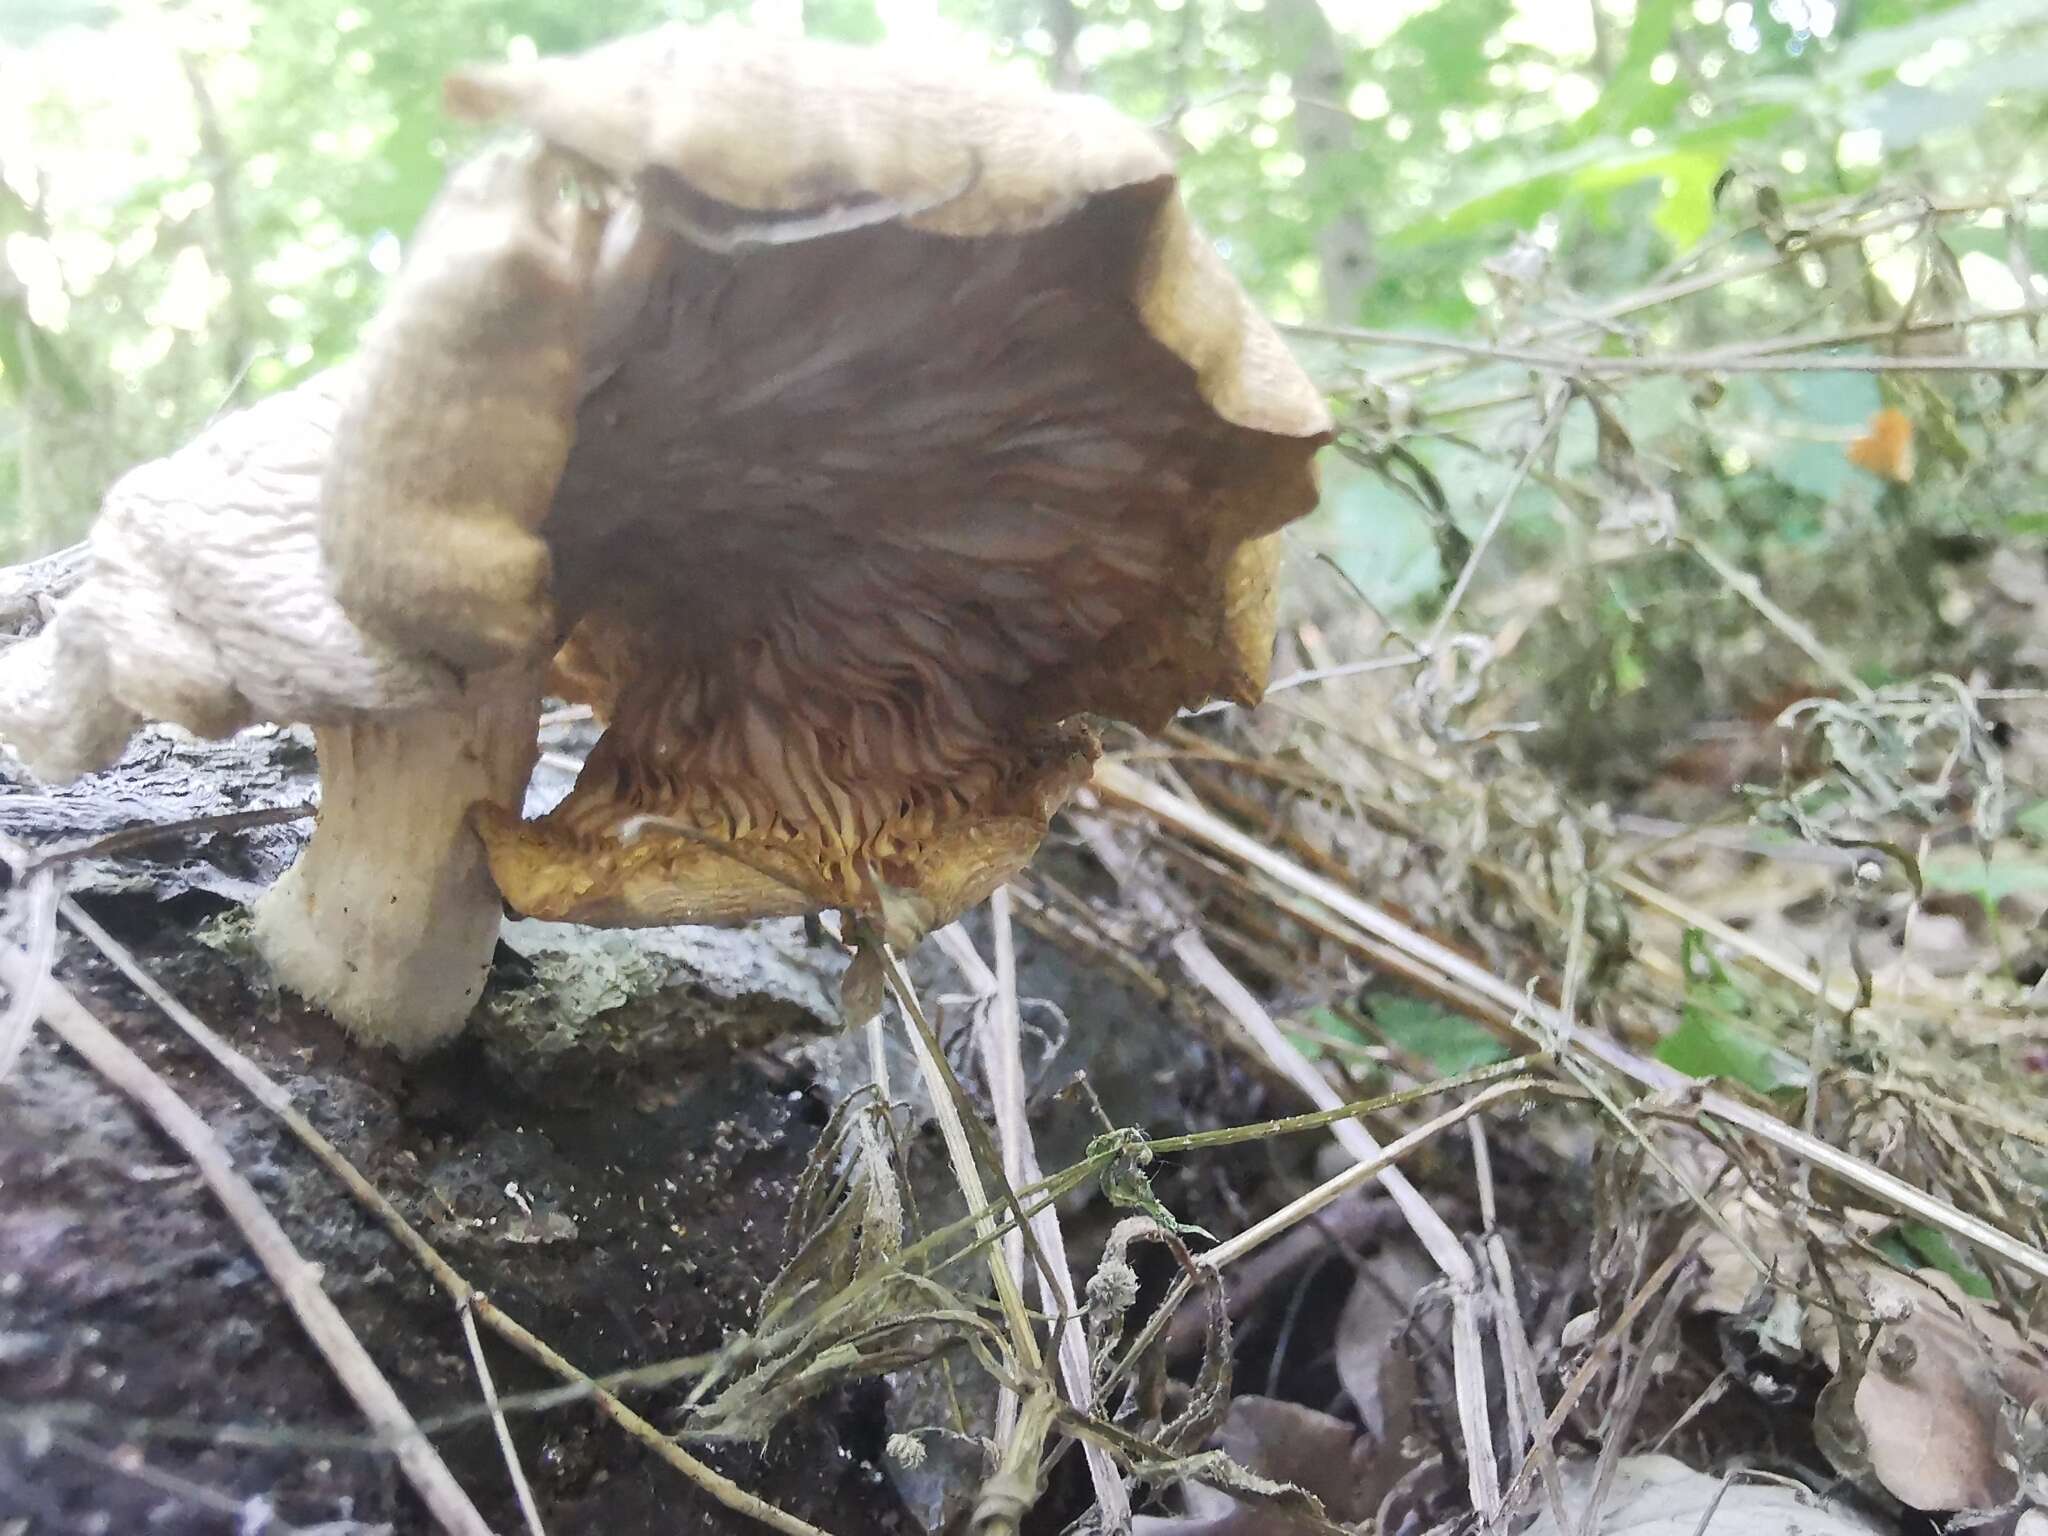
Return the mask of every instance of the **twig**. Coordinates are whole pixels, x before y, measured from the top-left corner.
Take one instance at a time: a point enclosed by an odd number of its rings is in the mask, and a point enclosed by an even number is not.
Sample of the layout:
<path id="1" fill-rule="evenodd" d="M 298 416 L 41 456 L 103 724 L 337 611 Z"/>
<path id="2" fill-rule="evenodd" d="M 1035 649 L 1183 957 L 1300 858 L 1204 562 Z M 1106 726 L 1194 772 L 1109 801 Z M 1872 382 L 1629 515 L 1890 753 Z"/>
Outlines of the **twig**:
<path id="1" fill-rule="evenodd" d="M 1855 988 L 1842 995 L 1832 991 L 1820 977 L 1756 940 L 1692 905 L 1628 873 L 1617 871 L 1606 877 L 1617 889 L 1722 943 L 1826 1006 L 1840 1011 L 1855 1001 Z"/>
<path id="2" fill-rule="evenodd" d="M 1659 362 L 1674 371 L 1690 371 L 1784 354 L 1890 340 L 1897 337 L 1939 333 L 2048 316 L 2048 305 L 2024 304 L 2012 308 L 1906 322 L 1880 321 L 1861 326 L 1734 343 L 1696 353 L 1639 358 L 1642 363 Z M 1443 352 L 1484 361 L 1527 362 L 1530 355 L 1510 356 L 1503 346 L 1441 334 L 1368 328 L 1290 325 L 1281 328 L 1295 333 L 1376 346 Z M 1594 358 L 1597 363 L 1622 360 Z"/>
<path id="3" fill-rule="evenodd" d="M 1360 660 L 1294 672 L 1273 681 L 1265 690 L 1268 696 L 1323 682 L 1420 665 L 1429 659 L 1417 651 L 1390 656 Z M 1180 711 L 1180 718 L 1197 718 L 1241 707 L 1232 701 L 1223 700 Z"/>
<path id="4" fill-rule="evenodd" d="M 1263 1296 L 1309 1261 L 1336 1253 L 1350 1254 L 1368 1245 L 1368 1240 L 1398 1227 L 1401 1221 L 1398 1209 L 1382 1194 L 1369 1195 L 1362 1192 L 1338 1202 L 1318 1214 L 1311 1225 L 1295 1229 L 1237 1266 L 1225 1299 L 1228 1314 L 1234 1322 L 1249 1313 Z M 1210 1322 L 1206 1305 L 1192 1304 L 1180 1308 L 1166 1331 L 1164 1349 L 1170 1359 L 1186 1355 L 1202 1343 Z"/>
<path id="5" fill-rule="evenodd" d="M 1854 850 L 1788 841 L 1775 841 L 1755 832 L 1733 827 L 1694 824 L 1622 811 L 1613 818 L 1616 831 L 1627 836 L 1649 840 L 1652 846 L 1628 850 L 1627 858 L 1635 860 L 1678 843 L 1692 842 L 1716 849 L 1782 862 L 1808 864 L 1837 870 L 1854 867 L 1865 856 Z"/>
<path id="6" fill-rule="evenodd" d="M 1220 1271 L 1317 1213 L 1368 1180 L 1375 1179 L 1411 1153 L 1474 1114 L 1499 1102 L 1526 1097 L 1543 1090 L 1544 1085 L 1531 1078 L 1518 1078 L 1488 1086 L 1456 1106 L 1384 1145 L 1372 1159 L 1356 1163 L 1234 1236 L 1199 1255 L 1199 1261 Z"/>
<path id="7" fill-rule="evenodd" d="M 1682 1242 L 1641 1285 L 1623 1309 L 1621 1316 L 1600 1338 L 1568 1382 L 1544 1422 L 1540 1435 L 1544 1441 L 1553 1441 L 1582 1396 L 1643 1311 L 1660 1293 L 1691 1257 L 1697 1245 L 1697 1238 Z M 1534 1456 L 1526 1460 L 1510 1485 L 1505 1503 L 1510 1509 L 1518 1505 L 1526 1493 L 1530 1476 L 1538 1469 Z"/>
<path id="8" fill-rule="evenodd" d="M 157 982 L 133 956 L 68 897 L 59 907 L 65 920 L 98 948 L 146 996 L 259 1103 L 272 1112 L 422 1266 L 451 1298 L 469 1303 L 481 1321 L 510 1344 L 592 1398 L 613 1422 L 725 1507 L 791 1536 L 827 1536 L 820 1528 L 755 1496 L 695 1457 L 493 1303 L 452 1266 L 298 1109 L 287 1092 Z"/>
<path id="9" fill-rule="evenodd" d="M 1509 507 L 1557 431 L 1573 397 L 1569 389 L 1560 390 L 1547 410 L 1534 442 L 1520 460 L 1500 494 L 1481 533 L 1474 545 L 1420 648 L 1427 655 L 1435 652 L 1452 622 L 1479 567 L 1505 519 Z"/>
<path id="10" fill-rule="evenodd" d="M 487 1362 L 475 1320 L 474 1294 L 457 1301 L 456 1307 L 484 1401 L 489 1412 L 519 1508 L 531 1536 L 547 1536 L 522 1466 Z"/>
<path id="11" fill-rule="evenodd" d="M 54 877 L 47 871 L 28 873 L 18 861 L 19 847 L 10 841 L 0 842 L 0 849 L 16 870 L 16 890 L 6 898 L 10 921 L 17 916 L 27 932 L 28 955 L 32 969 L 28 984 L 14 990 L 6 1009 L 0 1011 L 0 1082 L 10 1075 L 30 1037 L 39 1012 L 43 987 L 48 983 L 56 952 L 57 932 L 56 915 L 59 891 Z M 15 935 L 9 934 L 5 942 L 13 943 Z"/>
<path id="12" fill-rule="evenodd" d="M 1843 662 L 1826 647 L 1812 629 L 1769 597 L 1755 576 L 1731 563 L 1705 542 L 1680 533 L 1678 541 L 1693 552 L 1715 575 L 1835 680 L 1837 684 L 1862 701 L 1869 702 L 1876 698 L 1872 690 Z"/>
<path id="13" fill-rule="evenodd" d="M 290 806 L 257 809 L 126 827 L 85 842 L 57 846 L 31 852 L 23 872 L 28 874 L 55 868 L 81 860 L 100 857 L 191 834 L 231 833 L 311 818 L 318 814 L 318 805 L 309 802 Z"/>
<path id="14" fill-rule="evenodd" d="M 1564 1023 L 1557 1011 L 1333 882 L 1316 875 L 1194 805 L 1149 782 L 1117 762 L 1099 763 L 1093 783 L 1100 794 L 1146 811 L 1183 834 L 1253 866 L 1272 879 L 1325 906 L 1331 913 L 1408 956 L 1412 964 L 1491 1002 L 1524 1034 L 1542 1041 L 1559 1037 Z M 1581 1028 L 1572 1035 L 1570 1049 L 1653 1091 L 1691 1096 L 1703 1111 L 1794 1156 L 1807 1159 L 1856 1188 L 2003 1259 L 2037 1278 L 2048 1279 L 2048 1253 L 1768 1114 L 1632 1052 L 1593 1029 Z"/>
<path id="15" fill-rule="evenodd" d="M 1527 1336 L 1507 1245 L 1497 1223 L 1497 1205 L 1489 1143 L 1484 1120 L 1476 1117 L 1465 1122 L 1474 1153 L 1475 1177 L 1479 1192 L 1485 1253 L 1492 1271 L 1498 1304 L 1493 1313 L 1517 1455 L 1534 1458 L 1542 1473 L 1546 1496 L 1560 1534 L 1568 1528 L 1562 1480 L 1552 1438 L 1541 1429 L 1545 1416 L 1533 1352 Z M 1517 1511 L 1504 1505 L 1497 1516 L 1502 1524 L 1512 1520 Z"/>
<path id="16" fill-rule="evenodd" d="M 261 1530 L 265 1536 L 313 1536 L 313 1532 L 279 1520 L 265 1495 L 237 1498 L 218 1489 L 166 1471 L 142 1460 L 129 1445 L 110 1451 L 68 1430 L 50 1429 L 50 1442 L 55 1448 L 95 1466 L 234 1521 L 236 1530 Z"/>
<path id="17" fill-rule="evenodd" d="M 452 1536 L 490 1536 L 490 1530 L 440 1456 L 320 1285 L 319 1269 L 304 1260 L 203 1120 L 140 1058 L 87 1011 L 61 982 L 45 981 L 39 1011 L 50 1029 L 114 1086 L 133 1100 L 189 1159 L 250 1246 L 306 1334 L 390 1450 L 438 1524 Z M 42 981 L 31 958 L 10 944 L 0 946 L 0 981 L 19 995 Z"/>
<path id="18" fill-rule="evenodd" d="M 906 1031 L 914 1056 L 927 1085 L 952 1168 L 969 1210 L 984 1212 L 977 1224 L 978 1233 L 988 1244 L 988 1264 L 1021 1366 L 1036 1371 L 1042 1363 L 1016 1274 L 1005 1261 L 999 1244 L 995 1243 L 996 1223 L 956 1099 L 957 1085 L 941 1057 L 929 1023 L 900 963 L 884 950 L 884 977 L 904 1016 Z M 1014 1206 L 1014 1192 L 1006 1192 Z"/>
<path id="19" fill-rule="evenodd" d="M 1595 1468 L 1593 1485 L 1578 1525 L 1579 1536 L 1594 1536 L 1600 1528 L 1600 1513 L 1650 1382 L 1657 1374 L 1656 1357 L 1675 1326 L 1682 1306 L 1691 1291 L 1697 1268 L 1682 1265 L 1665 1293 L 1643 1341 L 1639 1359 L 1622 1392 L 1619 1404 L 1612 1406 L 1603 1427 L 1603 1442 Z"/>
<path id="20" fill-rule="evenodd" d="M 1774 355 L 1763 349 L 1743 354 L 1720 352 L 1676 353 L 1659 356 L 1550 352 L 1519 346 L 1470 342 L 1446 337 L 1429 339 L 1427 348 L 1480 361 L 1524 366 L 1581 379 L 1620 375 L 1820 373 L 2019 373 L 2048 372 L 2048 356 L 1978 357 L 1965 354 L 1924 356 L 1855 354 L 1832 356 Z M 1342 340 L 1361 339 L 1341 327 L 1294 327 L 1298 332 Z M 1831 344 L 1821 339 L 1808 344 L 1816 347 Z"/>

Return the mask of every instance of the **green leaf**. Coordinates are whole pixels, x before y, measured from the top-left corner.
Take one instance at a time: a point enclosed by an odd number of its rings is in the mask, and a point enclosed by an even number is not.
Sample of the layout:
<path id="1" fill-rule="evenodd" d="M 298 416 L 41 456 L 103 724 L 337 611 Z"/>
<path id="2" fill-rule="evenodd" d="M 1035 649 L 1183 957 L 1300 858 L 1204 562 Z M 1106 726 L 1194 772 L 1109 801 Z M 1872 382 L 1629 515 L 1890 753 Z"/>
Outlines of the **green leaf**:
<path id="1" fill-rule="evenodd" d="M 1653 224 L 1676 248 L 1685 249 L 1699 242 L 1711 231 L 1714 221 L 1713 188 L 1725 163 L 1720 155 L 1678 155 L 1664 177 L 1664 192 L 1652 217 Z"/>
<path id="2" fill-rule="evenodd" d="M 1608 136 L 1538 160 L 1506 181 L 1388 232 L 1385 244 L 1391 249 L 1438 240 L 1499 224 L 1531 225 L 1570 194 L 1611 191 L 1647 180 L 1691 173 L 1698 156 L 1712 156 L 1717 162 L 1736 146 L 1757 139 L 1795 113 L 1793 102 L 1764 104 L 1727 119 L 1672 136 L 1666 141 L 1640 149 Z"/>
<path id="3" fill-rule="evenodd" d="M 2035 843 L 2048 843 L 2048 800 L 2038 800 L 2017 814 L 2014 823 L 2015 828 Z"/>
<path id="4" fill-rule="evenodd" d="M 1330 560 L 1382 611 L 1398 613 L 1441 589 L 1445 578 L 1431 521 L 1415 501 L 1378 476 L 1344 460 L 1330 459 L 1323 501 L 1315 522 Z"/>
<path id="5" fill-rule="evenodd" d="M 29 318 L 25 299 L 0 296 L 0 386 L 14 399 L 24 399 L 33 386 L 53 393 L 74 410 L 84 410 L 91 404 L 89 392 L 53 338 Z"/>
<path id="6" fill-rule="evenodd" d="M 1837 500 L 1860 474 L 1846 456 L 1845 443 L 1851 428 L 1860 431 L 1883 402 L 1876 379 L 1863 373 L 1792 373 L 1779 378 L 1738 378 L 1730 381 L 1726 405 L 1741 411 L 1751 424 L 1773 434 L 1757 454 L 1760 467 L 1782 485 L 1830 503 Z"/>
<path id="7" fill-rule="evenodd" d="M 1686 982 L 1679 1028 L 1661 1042 L 1655 1054 L 1659 1061 L 1694 1078 L 1736 1081 L 1765 1095 L 1804 1085 L 1806 1073 L 1801 1063 L 1742 1022 L 1751 1015 L 1748 997 L 1720 963 L 1698 930 L 1689 928 L 1681 944 L 1681 963 Z"/>
<path id="8" fill-rule="evenodd" d="M 1651 69 L 1656 57 L 1670 45 L 1678 5 L 1677 0 L 1638 0 L 1622 60 L 1618 62 L 1606 90 L 1574 126 L 1574 130 L 1625 130 L 1639 123 L 1642 107 L 1662 89 L 1652 80 Z"/>
<path id="9" fill-rule="evenodd" d="M 1511 1051 L 1497 1036 L 1473 1020 L 1420 1000 L 1392 997 L 1370 1001 L 1368 1008 L 1373 1021 L 1390 1042 L 1427 1062 L 1440 1075 L 1453 1076 L 1507 1059 Z"/>
<path id="10" fill-rule="evenodd" d="M 1794 1060 L 1767 1040 L 1714 1013 L 1688 1005 L 1679 1028 L 1659 1043 L 1655 1058 L 1692 1078 L 1733 1080 L 1767 1095 L 1802 1086 L 1805 1074 Z"/>
<path id="11" fill-rule="evenodd" d="M 1949 1276 L 1966 1294 L 1981 1300 L 1992 1300 L 1994 1292 L 1985 1274 L 1972 1258 L 1958 1249 L 1947 1233 L 1933 1227 L 1915 1223 L 1902 1223 L 1894 1233 L 1920 1262 Z"/>
<path id="12" fill-rule="evenodd" d="M 24 49 L 31 48 L 49 34 L 70 27 L 93 29 L 104 27 L 118 19 L 118 7 L 107 0 L 8 0 L 0 9 L 0 45 Z"/>
<path id="13" fill-rule="evenodd" d="M 1972 852 L 1932 857 L 1921 866 L 1925 884 L 1931 889 L 1975 896 L 1987 906 L 1994 906 L 2008 897 L 2022 892 L 2048 890 L 2048 864 L 2007 856 L 1987 862 Z"/>
<path id="14" fill-rule="evenodd" d="M 1897 26 L 1863 31 L 1836 53 L 1820 77 L 1824 84 L 1857 83 L 1875 73 L 1890 71 L 1956 39 L 1982 39 L 2018 26 L 2048 20 L 2048 0 L 1978 0 L 1930 15 L 1923 15 Z"/>

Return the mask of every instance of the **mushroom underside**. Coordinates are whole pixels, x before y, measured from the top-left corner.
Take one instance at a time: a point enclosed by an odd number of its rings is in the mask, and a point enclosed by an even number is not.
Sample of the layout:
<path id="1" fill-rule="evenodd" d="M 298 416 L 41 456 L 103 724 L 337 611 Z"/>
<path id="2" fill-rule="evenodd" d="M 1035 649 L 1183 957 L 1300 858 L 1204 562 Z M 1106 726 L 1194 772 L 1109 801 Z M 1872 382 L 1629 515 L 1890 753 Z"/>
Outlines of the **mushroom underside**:
<path id="1" fill-rule="evenodd" d="M 1194 368 L 1149 331 L 1135 301 L 1168 184 L 1156 181 L 1097 196 L 1048 229 L 964 240 L 890 224 L 722 257 L 668 235 L 639 260 L 646 292 L 634 322 L 599 340 L 571 457 L 546 524 L 561 610 L 574 626 L 555 667 L 561 688 L 596 705 L 611 721 L 568 800 L 537 824 L 487 812 L 480 820 L 500 888 L 521 912 L 612 924 L 718 921 L 833 906 L 872 910 L 885 889 L 916 893 L 924 922 L 944 921 L 1020 868 L 1095 753 L 1081 718 L 1094 713 L 1153 727 L 1194 698 L 1257 697 L 1270 644 L 1271 532 L 1312 505 L 1311 442 L 1232 425 L 1204 397 Z"/>

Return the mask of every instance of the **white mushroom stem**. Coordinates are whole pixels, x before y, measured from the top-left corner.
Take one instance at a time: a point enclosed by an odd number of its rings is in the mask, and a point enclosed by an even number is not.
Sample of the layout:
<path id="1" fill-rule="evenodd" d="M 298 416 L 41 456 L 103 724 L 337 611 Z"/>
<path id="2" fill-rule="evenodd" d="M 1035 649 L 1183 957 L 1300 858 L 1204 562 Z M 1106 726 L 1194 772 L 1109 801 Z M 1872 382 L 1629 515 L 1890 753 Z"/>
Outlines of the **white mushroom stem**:
<path id="1" fill-rule="evenodd" d="M 295 865 L 255 904 L 255 942 L 279 981 L 360 1035 L 411 1055 L 458 1033 L 485 985 L 500 926 L 503 905 L 466 812 L 481 800 L 517 807 L 535 759 L 540 692 L 536 679 L 522 668 L 473 679 L 455 707 L 372 717 L 315 729 L 322 779 L 322 805 L 314 836 Z"/>

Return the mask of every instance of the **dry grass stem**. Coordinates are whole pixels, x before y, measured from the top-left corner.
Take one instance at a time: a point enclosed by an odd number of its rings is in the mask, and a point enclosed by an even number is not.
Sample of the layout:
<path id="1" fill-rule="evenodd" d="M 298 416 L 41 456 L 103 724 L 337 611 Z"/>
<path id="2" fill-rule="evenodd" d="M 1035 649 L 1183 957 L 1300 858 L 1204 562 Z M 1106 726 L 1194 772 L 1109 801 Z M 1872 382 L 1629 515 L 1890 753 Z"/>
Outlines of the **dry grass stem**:
<path id="1" fill-rule="evenodd" d="M 1516 1455 L 1533 1459 L 1541 1472 L 1546 1497 L 1560 1531 L 1567 1529 L 1562 1479 L 1552 1438 L 1543 1428 L 1545 1417 L 1535 1356 L 1528 1338 L 1506 1240 L 1500 1230 L 1489 1140 L 1483 1118 L 1473 1117 L 1465 1122 L 1473 1150 L 1484 1237 L 1484 1252 L 1492 1272 L 1496 1303 L 1493 1313 Z M 1503 1504 L 1490 1526 L 1496 1528 L 1515 1517 L 1516 1509 Z"/>
<path id="2" fill-rule="evenodd" d="M 1483 528 L 1419 649 L 1426 656 L 1435 653 L 1449 629 L 1480 566 L 1504 522 L 1512 502 L 1542 456 L 1549 450 L 1573 397 L 1570 389 L 1559 389 L 1547 407 L 1534 441 L 1522 456 L 1499 494 Z"/>
<path id="3" fill-rule="evenodd" d="M 194 835 L 228 834 L 309 819 L 317 815 L 318 805 L 304 803 L 287 806 L 266 808 L 130 826 L 82 842 L 62 844 L 37 850 L 28 859 L 24 870 L 30 875 L 77 861 L 105 857 L 168 840 Z"/>
<path id="4" fill-rule="evenodd" d="M 1019 1275 L 1009 1267 L 997 1238 L 997 1224 L 961 1113 L 959 1088 L 940 1054 L 927 1017 L 896 957 L 885 953 L 884 976 L 903 1016 L 911 1049 L 925 1080 L 954 1174 L 969 1210 L 979 1213 L 976 1225 L 978 1234 L 987 1244 L 988 1266 L 1020 1363 L 1027 1372 L 1039 1370 L 1042 1364 L 1030 1318 L 1022 1297 Z M 1011 1205 L 1015 1204 L 1014 1192 L 1005 1191 Z"/>
<path id="5" fill-rule="evenodd" d="M 1330 1205 L 1347 1193 L 1398 1164 L 1406 1156 L 1482 1110 L 1502 1102 L 1526 1098 L 1544 1091 L 1544 1085 L 1528 1077 L 1492 1084 L 1385 1145 L 1372 1159 L 1355 1163 L 1234 1236 L 1203 1252 L 1201 1262 L 1219 1269 L 1226 1268 Z"/>
<path id="6" fill-rule="evenodd" d="M 1680 534 L 1680 541 L 1729 588 L 1813 661 L 1838 686 L 1854 698 L 1870 703 L 1876 695 L 1848 664 L 1827 647 L 1807 624 L 1782 607 L 1765 592 L 1759 579 L 1750 572 L 1740 569 L 1706 542 Z"/>
<path id="7" fill-rule="evenodd" d="M 934 937 L 983 1002 L 977 1032 L 994 1107 L 1006 1175 L 1016 1189 L 1030 1186 L 1044 1177 L 1029 1130 L 1021 1049 L 1022 1023 L 1016 988 L 1015 956 L 1008 890 L 999 890 L 988 904 L 997 963 L 991 971 L 959 924 L 950 925 Z M 1038 1273 L 1040 1304 L 1057 1326 L 1055 1351 L 1068 1401 L 1085 1414 L 1091 1401 L 1093 1366 L 1073 1286 L 1064 1235 L 1055 1205 L 1049 1203 L 1030 1217 L 1031 1229 L 1048 1262 Z M 1105 1531 L 1118 1532 L 1129 1528 L 1131 1511 L 1125 1483 L 1108 1451 L 1088 1440 L 1082 1447 Z M 1023 1265 L 1023 1233 L 1005 1239 L 1006 1260 L 1020 1273 Z"/>
<path id="8" fill-rule="evenodd" d="M 1658 1298 L 1695 1254 L 1697 1239 L 1690 1239 L 1676 1247 L 1639 1286 L 1613 1324 L 1601 1335 L 1564 1387 L 1543 1424 L 1539 1437 L 1541 1442 L 1553 1442 L 1574 1409 L 1625 1339 L 1630 1337 L 1643 1311 Z M 1534 1455 L 1526 1459 L 1509 1486 L 1504 1507 L 1514 1509 L 1526 1496 L 1531 1477 L 1540 1471 Z"/>
<path id="9" fill-rule="evenodd" d="M 456 1308 L 484 1402 L 488 1410 L 520 1511 L 530 1536 L 547 1536 L 520 1460 L 488 1364 L 475 1320 L 474 1297 L 457 1301 Z"/>

